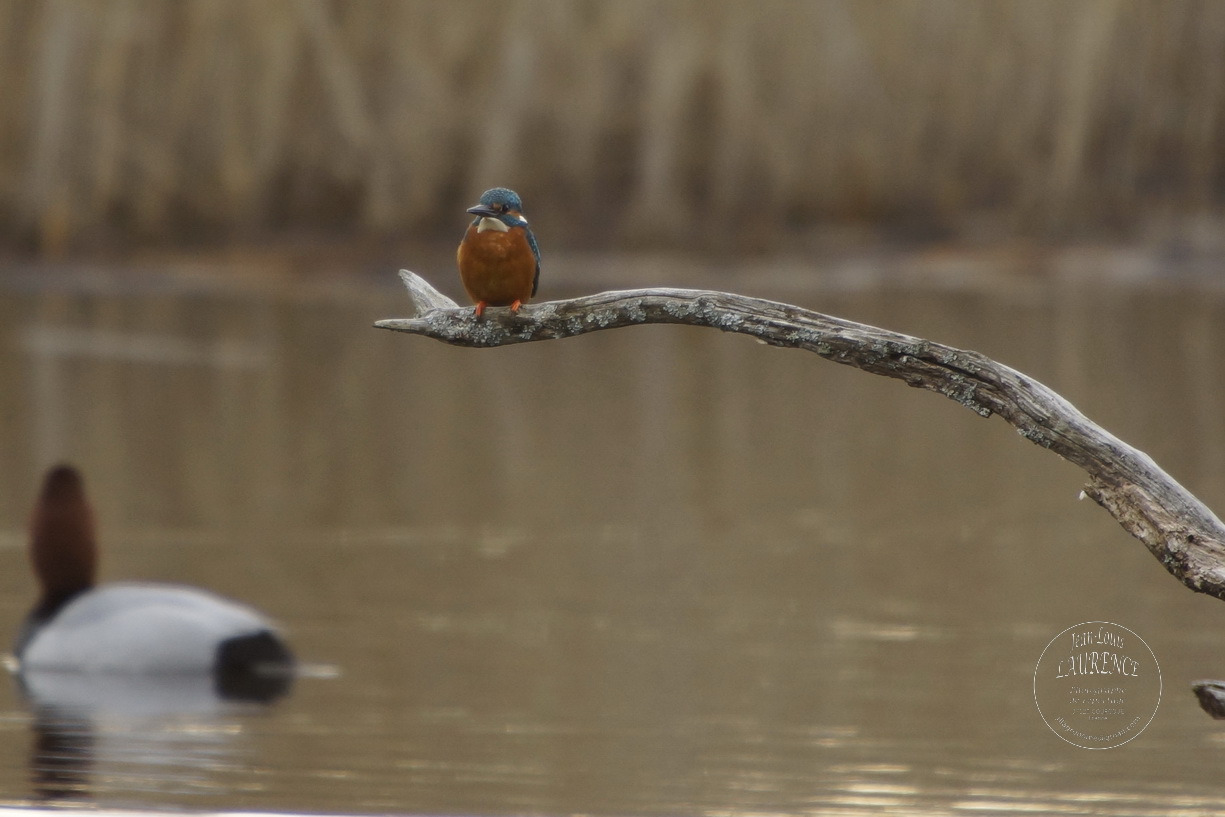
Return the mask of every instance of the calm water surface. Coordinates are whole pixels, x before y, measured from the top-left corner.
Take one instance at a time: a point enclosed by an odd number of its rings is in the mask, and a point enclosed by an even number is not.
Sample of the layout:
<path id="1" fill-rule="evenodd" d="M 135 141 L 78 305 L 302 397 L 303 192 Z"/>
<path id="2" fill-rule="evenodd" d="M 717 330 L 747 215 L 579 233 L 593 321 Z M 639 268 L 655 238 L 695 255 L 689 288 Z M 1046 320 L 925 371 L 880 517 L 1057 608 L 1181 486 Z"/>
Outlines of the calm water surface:
<path id="1" fill-rule="evenodd" d="M 9 273 L 0 286 L 0 623 L 12 634 L 35 593 L 25 561 L 23 524 L 43 467 L 68 458 L 86 471 L 102 527 L 104 577 L 194 583 L 255 603 L 284 624 L 309 673 L 272 707 L 221 705 L 202 690 L 123 690 L 89 707 L 26 700 L 14 681 L 0 687 L 0 806 L 64 801 L 115 808 L 456 814 L 1063 813 L 1225 813 L 1225 728 L 1202 714 L 1187 684 L 1225 674 L 1225 603 L 1189 593 L 1095 504 L 1077 501 L 1082 473 L 1011 431 L 940 397 L 817 359 L 707 330 L 652 326 L 507 349 L 462 350 L 369 327 L 407 310 L 391 270 L 376 281 L 265 286 L 186 275 L 143 276 L 84 269 L 59 275 Z M 1220 513 L 1225 505 L 1225 291 L 1066 281 L 986 292 L 936 288 L 738 288 L 984 352 L 1046 382 L 1116 434 L 1147 452 Z M 1032 701 L 1033 667 L 1058 632 L 1085 620 L 1116 621 L 1143 636 L 1160 661 L 1166 692 L 1150 728 L 1123 748 L 1093 752 L 1066 744 L 1045 727 Z"/>

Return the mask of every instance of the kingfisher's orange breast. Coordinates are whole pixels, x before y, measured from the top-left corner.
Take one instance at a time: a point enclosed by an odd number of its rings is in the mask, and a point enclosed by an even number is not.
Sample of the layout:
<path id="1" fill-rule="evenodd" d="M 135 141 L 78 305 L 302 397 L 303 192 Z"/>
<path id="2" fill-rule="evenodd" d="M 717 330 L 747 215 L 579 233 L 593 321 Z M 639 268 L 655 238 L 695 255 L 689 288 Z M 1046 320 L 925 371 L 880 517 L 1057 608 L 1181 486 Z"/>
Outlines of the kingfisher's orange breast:
<path id="1" fill-rule="evenodd" d="M 493 230 L 478 232 L 476 225 L 470 225 L 457 251 L 457 259 L 461 280 L 469 296 L 474 302 L 497 306 L 511 305 L 516 301 L 527 302 L 531 296 L 536 272 L 536 260 L 523 228 L 516 227 L 504 232 Z"/>

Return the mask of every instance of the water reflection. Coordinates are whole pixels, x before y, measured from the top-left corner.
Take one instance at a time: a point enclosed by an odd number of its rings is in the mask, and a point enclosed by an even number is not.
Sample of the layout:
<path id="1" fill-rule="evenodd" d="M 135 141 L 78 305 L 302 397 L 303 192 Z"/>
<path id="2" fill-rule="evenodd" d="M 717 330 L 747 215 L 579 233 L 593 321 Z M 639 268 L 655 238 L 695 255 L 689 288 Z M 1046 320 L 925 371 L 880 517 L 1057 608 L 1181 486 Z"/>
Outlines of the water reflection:
<path id="1" fill-rule="evenodd" d="M 87 801 L 91 796 L 90 778 L 92 773 L 95 738 L 92 722 L 86 717 L 39 708 L 35 711 L 34 735 L 29 764 L 32 795 L 35 800 L 52 802 L 67 801 Z"/>
<path id="2" fill-rule="evenodd" d="M 216 788 L 209 782 L 211 771 L 244 762 L 243 730 L 245 721 L 263 711 L 269 700 L 265 689 L 254 700 L 221 693 L 214 678 L 204 675 L 154 677 L 28 672 L 18 675 L 20 688 L 31 709 L 33 738 L 29 760 L 31 796 L 37 801 L 94 801 L 98 792 L 119 789 L 153 794 L 202 794 Z M 280 683 L 280 695 L 288 691 L 289 681 Z"/>
<path id="3" fill-rule="evenodd" d="M 1071 624 L 1101 617 L 1133 628 L 1152 646 L 1172 684 L 1218 675 L 1225 605 L 1191 595 L 1096 506 L 1075 502 L 1084 476 L 1011 432 L 938 397 L 815 359 L 703 330 L 653 326 L 516 349 L 465 351 L 368 328 L 373 320 L 402 313 L 403 297 L 391 272 L 385 285 L 199 291 L 41 289 L 0 298 L 0 324 L 13 328 L 0 348 L 0 443 L 10 467 L 0 470 L 0 517 L 11 531 L 22 527 L 34 479 L 49 459 L 72 458 L 96 476 L 109 575 L 197 584 L 256 604 L 288 627 L 299 655 L 345 667 L 341 682 L 305 685 L 267 711 L 189 716 L 150 733 L 181 738 L 185 764 L 160 783 L 126 777 L 100 746 L 139 731 L 134 720 L 92 718 L 92 802 L 176 808 L 443 813 L 947 813 L 958 810 L 1158 812 L 1174 790 L 1185 808 L 1222 811 L 1225 789 L 1209 771 L 1225 765 L 1225 742 L 1189 694 L 1172 694 L 1136 745 L 1102 754 L 1067 747 L 1047 730 L 1032 703 L 1033 666 L 1047 641 Z M 1218 512 L 1225 504 L 1225 419 L 1225 300 L 1209 292 L 1170 294 L 1061 285 L 995 294 L 933 291 L 792 292 L 786 300 L 987 353 L 1048 383 L 1120 437 L 1142 448 Z M 32 595 L 17 534 L 0 537 L 0 614 L 15 627 Z M 0 739 L 0 792 L 28 792 L 26 742 Z M 25 736 L 27 714 L 17 699 L 1 702 L 0 731 Z M 119 755 L 151 758 L 148 744 Z"/>

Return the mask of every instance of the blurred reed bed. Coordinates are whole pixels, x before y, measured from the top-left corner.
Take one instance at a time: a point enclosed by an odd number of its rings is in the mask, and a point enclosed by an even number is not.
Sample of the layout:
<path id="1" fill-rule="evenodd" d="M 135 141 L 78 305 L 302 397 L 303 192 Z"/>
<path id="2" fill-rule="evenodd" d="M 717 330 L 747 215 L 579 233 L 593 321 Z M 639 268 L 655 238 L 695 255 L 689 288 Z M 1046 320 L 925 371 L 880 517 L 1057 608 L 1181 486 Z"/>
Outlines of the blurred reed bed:
<path id="1" fill-rule="evenodd" d="M 1213 212 L 1222 202 L 1225 137 L 1225 2 L 1169 0 L 1014 0 L 698 1 L 297 0 L 0 0 L 0 232 L 8 245 L 51 253 L 97 245 L 253 240 L 307 231 L 370 238 L 453 238 L 465 207 L 485 188 L 499 183 L 517 188 L 554 246 L 708 243 L 731 249 L 761 248 L 821 224 L 855 222 L 887 230 L 960 232 L 985 222 L 1010 234 L 1044 237 L 1126 229 L 1153 212 Z"/>

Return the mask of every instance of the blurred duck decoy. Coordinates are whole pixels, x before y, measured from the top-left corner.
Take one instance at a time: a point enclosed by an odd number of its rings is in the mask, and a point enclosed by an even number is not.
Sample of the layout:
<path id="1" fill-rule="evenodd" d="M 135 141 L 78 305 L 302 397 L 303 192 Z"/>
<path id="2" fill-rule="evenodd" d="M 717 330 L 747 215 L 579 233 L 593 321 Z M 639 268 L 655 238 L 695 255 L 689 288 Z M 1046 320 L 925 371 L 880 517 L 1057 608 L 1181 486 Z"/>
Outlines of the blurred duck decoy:
<path id="1" fill-rule="evenodd" d="M 21 675 L 51 672 L 119 676 L 177 676 L 210 674 L 219 697 L 266 701 L 285 693 L 291 684 L 294 658 L 276 627 L 255 610 L 200 589 L 171 585 L 132 583 L 95 585 L 97 558 L 94 518 L 79 471 L 63 464 L 48 472 L 30 520 L 30 558 L 41 587 L 40 599 L 23 624 L 14 648 Z"/>

